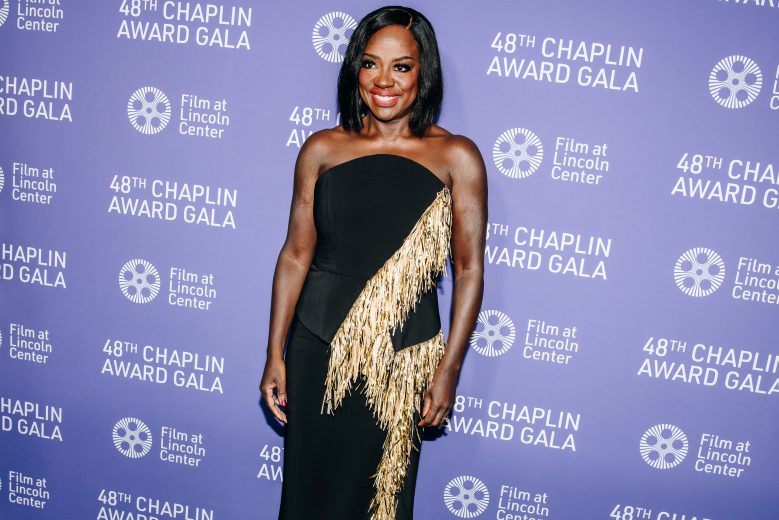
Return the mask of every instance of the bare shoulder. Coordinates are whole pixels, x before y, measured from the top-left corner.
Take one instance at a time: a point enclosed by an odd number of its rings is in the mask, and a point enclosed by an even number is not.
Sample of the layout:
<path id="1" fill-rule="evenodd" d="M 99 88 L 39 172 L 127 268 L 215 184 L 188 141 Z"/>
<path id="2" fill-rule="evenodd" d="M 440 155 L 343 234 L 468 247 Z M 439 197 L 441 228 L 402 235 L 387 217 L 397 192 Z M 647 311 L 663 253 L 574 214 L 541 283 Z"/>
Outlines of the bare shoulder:
<path id="1" fill-rule="evenodd" d="M 443 127 L 434 124 L 430 126 L 427 136 L 436 142 L 437 152 L 447 157 L 450 157 L 455 163 L 457 159 L 475 161 L 481 160 L 482 156 L 477 146 L 471 139 L 466 136 L 452 133 Z"/>
<path id="2" fill-rule="evenodd" d="M 331 166 L 330 161 L 342 154 L 344 150 L 348 150 L 353 147 L 354 139 L 351 133 L 344 130 L 342 125 L 331 128 L 327 128 L 319 130 L 311 134 L 305 141 L 300 151 L 301 160 L 303 160 L 310 164 L 316 164 L 317 175 Z"/>
<path id="3" fill-rule="evenodd" d="M 318 130 L 307 137 L 300 149 L 298 157 L 298 162 L 306 165 L 310 168 L 315 165 L 315 173 L 319 171 L 325 159 L 337 145 L 338 135 L 337 127 Z"/>
<path id="4" fill-rule="evenodd" d="M 477 182 L 486 181 L 486 169 L 482 155 L 478 147 L 469 137 L 463 135 L 450 133 L 443 139 L 441 151 L 446 160 L 453 183 L 457 183 L 458 181 Z"/>

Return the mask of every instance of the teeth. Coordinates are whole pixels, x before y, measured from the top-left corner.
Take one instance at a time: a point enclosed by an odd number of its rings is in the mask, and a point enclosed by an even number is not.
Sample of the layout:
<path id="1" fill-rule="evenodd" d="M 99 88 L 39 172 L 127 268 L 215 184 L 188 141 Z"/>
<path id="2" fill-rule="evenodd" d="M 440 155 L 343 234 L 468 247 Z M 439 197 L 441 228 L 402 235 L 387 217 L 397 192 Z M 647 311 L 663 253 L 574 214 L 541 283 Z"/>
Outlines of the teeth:
<path id="1" fill-rule="evenodd" d="M 384 102 L 388 102 L 395 98 L 397 96 L 383 96 L 374 94 L 375 97 L 379 100 Z"/>

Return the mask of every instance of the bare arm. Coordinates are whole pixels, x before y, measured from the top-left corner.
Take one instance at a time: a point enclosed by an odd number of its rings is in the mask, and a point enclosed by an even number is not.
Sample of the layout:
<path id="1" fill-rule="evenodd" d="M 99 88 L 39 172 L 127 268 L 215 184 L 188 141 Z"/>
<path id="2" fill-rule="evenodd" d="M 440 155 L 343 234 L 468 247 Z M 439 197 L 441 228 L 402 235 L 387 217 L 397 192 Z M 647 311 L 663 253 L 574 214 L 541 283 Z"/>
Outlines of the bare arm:
<path id="1" fill-rule="evenodd" d="M 426 392 L 419 426 L 438 426 L 449 413 L 454 401 L 456 386 L 466 349 L 480 309 L 483 295 L 484 251 L 486 236 L 487 210 L 487 188 L 486 169 L 481 155 L 475 144 L 469 139 L 459 136 L 452 151 L 452 166 L 450 170 L 452 179 L 452 257 L 454 269 L 454 286 L 452 302 L 452 320 L 444 355 L 433 377 L 432 383 Z"/>
<path id="2" fill-rule="evenodd" d="M 279 421 L 286 422 L 286 416 L 278 405 L 286 406 L 286 376 L 283 355 L 284 343 L 304 281 L 314 253 L 317 239 L 313 216 L 313 192 L 319 169 L 322 145 L 320 135 L 312 134 L 303 144 L 296 160 L 292 198 L 286 239 L 279 253 L 274 273 L 272 291 L 268 341 L 266 362 L 260 386 L 266 405 Z"/>

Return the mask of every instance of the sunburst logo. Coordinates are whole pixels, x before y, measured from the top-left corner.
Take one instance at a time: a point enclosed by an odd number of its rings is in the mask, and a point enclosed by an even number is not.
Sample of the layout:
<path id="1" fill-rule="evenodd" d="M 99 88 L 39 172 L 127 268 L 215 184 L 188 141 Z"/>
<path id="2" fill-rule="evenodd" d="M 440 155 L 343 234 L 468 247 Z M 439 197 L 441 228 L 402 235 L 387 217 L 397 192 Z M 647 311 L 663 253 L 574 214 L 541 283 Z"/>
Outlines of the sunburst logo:
<path id="1" fill-rule="evenodd" d="M 319 19 L 313 27 L 312 36 L 312 40 L 314 48 L 318 55 L 324 60 L 335 63 L 342 62 L 350 39 L 357 24 L 354 18 L 348 14 L 343 12 L 330 12 Z"/>
<path id="2" fill-rule="evenodd" d="M 120 288 L 125 297 L 135 303 L 147 303 L 153 300 L 159 292 L 160 288 L 160 277 L 156 267 L 146 260 L 140 259 L 134 259 L 125 263 L 120 270 L 118 279 Z"/>
<path id="3" fill-rule="evenodd" d="M 453 514 L 462 518 L 473 518 L 482 514 L 486 509 L 489 503 L 489 491 L 486 485 L 479 479 L 475 477 L 464 475 L 455 478 L 449 481 L 445 487 L 443 496 L 444 502 L 448 510 Z"/>
<path id="4" fill-rule="evenodd" d="M 471 348 L 480 354 L 490 357 L 495 357 L 505 354 L 510 349 L 514 342 L 516 334 L 516 329 L 514 323 L 505 313 L 495 310 L 486 310 L 479 313 L 475 328 L 470 338 L 470 344 Z"/>
<path id="5" fill-rule="evenodd" d="M 4 25 L 8 17 L 10 9 L 10 0 L 0 0 L 0 27 Z"/>
<path id="6" fill-rule="evenodd" d="M 709 88 L 711 95 L 716 102 L 729 109 L 738 109 L 750 104 L 757 98 L 762 86 L 762 73 L 758 65 L 750 58 L 740 55 L 733 55 L 720 60 L 711 70 L 709 78 Z"/>
<path id="7" fill-rule="evenodd" d="M 541 140 L 530 130 L 522 128 L 512 128 L 502 133 L 494 143 L 492 156 L 495 165 L 502 174 L 511 178 L 524 178 L 530 176 L 537 170 L 543 159 L 543 148 Z"/>
<path id="8" fill-rule="evenodd" d="M 2 168 L 2 166 L 0 166 L 0 193 L 2 192 L 4 185 L 4 172 Z"/>
<path id="9" fill-rule="evenodd" d="M 695 297 L 702 297 L 707 296 L 717 290 L 723 282 L 725 274 L 725 265 L 721 257 L 713 250 L 703 247 L 697 247 L 684 252 L 677 260 L 674 267 L 674 276 L 677 287 L 687 295 Z"/>
<path id="10" fill-rule="evenodd" d="M 686 456 L 689 444 L 686 434 L 679 428 L 670 424 L 659 424 L 648 429 L 643 435 L 640 441 L 640 452 L 642 457 L 647 464 L 657 469 L 667 469 L 675 467 L 683 461 Z"/>
<path id="11" fill-rule="evenodd" d="M 146 86 L 137 90 L 130 96 L 127 106 L 127 112 L 129 120 L 133 127 L 140 132 L 146 134 L 156 134 L 163 130 L 167 125 L 171 117 L 171 104 L 167 96 L 160 90 L 154 87 Z"/>
<path id="12" fill-rule="evenodd" d="M 131 417 L 127 417 L 119 420 L 114 426 L 112 434 L 113 442 L 117 450 L 124 455 L 130 458 L 139 458 L 145 456 L 150 451 L 152 444 L 152 436 L 151 431 L 145 423 L 139 419 Z"/>

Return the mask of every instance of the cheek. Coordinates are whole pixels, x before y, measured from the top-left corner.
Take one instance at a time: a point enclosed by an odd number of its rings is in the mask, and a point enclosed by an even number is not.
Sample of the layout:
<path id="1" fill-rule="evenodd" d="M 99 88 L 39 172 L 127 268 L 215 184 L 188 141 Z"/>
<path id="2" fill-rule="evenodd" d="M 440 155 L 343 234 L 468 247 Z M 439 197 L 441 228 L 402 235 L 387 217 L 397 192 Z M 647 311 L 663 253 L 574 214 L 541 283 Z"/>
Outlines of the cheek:
<path id="1" fill-rule="evenodd" d="M 406 82 L 404 83 L 403 88 L 408 94 L 411 97 L 416 98 L 418 94 L 418 87 L 419 87 L 416 76 L 413 78 L 408 78 Z"/>
<path id="2" fill-rule="evenodd" d="M 402 83 L 405 90 L 410 91 L 416 91 L 418 88 L 418 73 L 413 73 L 403 76 Z"/>
<path id="3" fill-rule="evenodd" d="M 361 67 L 358 73 L 358 78 L 357 76 L 358 84 L 364 87 L 369 87 L 372 85 L 373 79 L 371 71 L 362 67 Z"/>
<path id="4" fill-rule="evenodd" d="M 368 92 L 372 86 L 370 80 L 367 75 L 362 72 L 358 73 L 358 90 L 360 97 L 362 97 L 364 102 L 366 100 L 367 96 L 369 96 Z"/>

